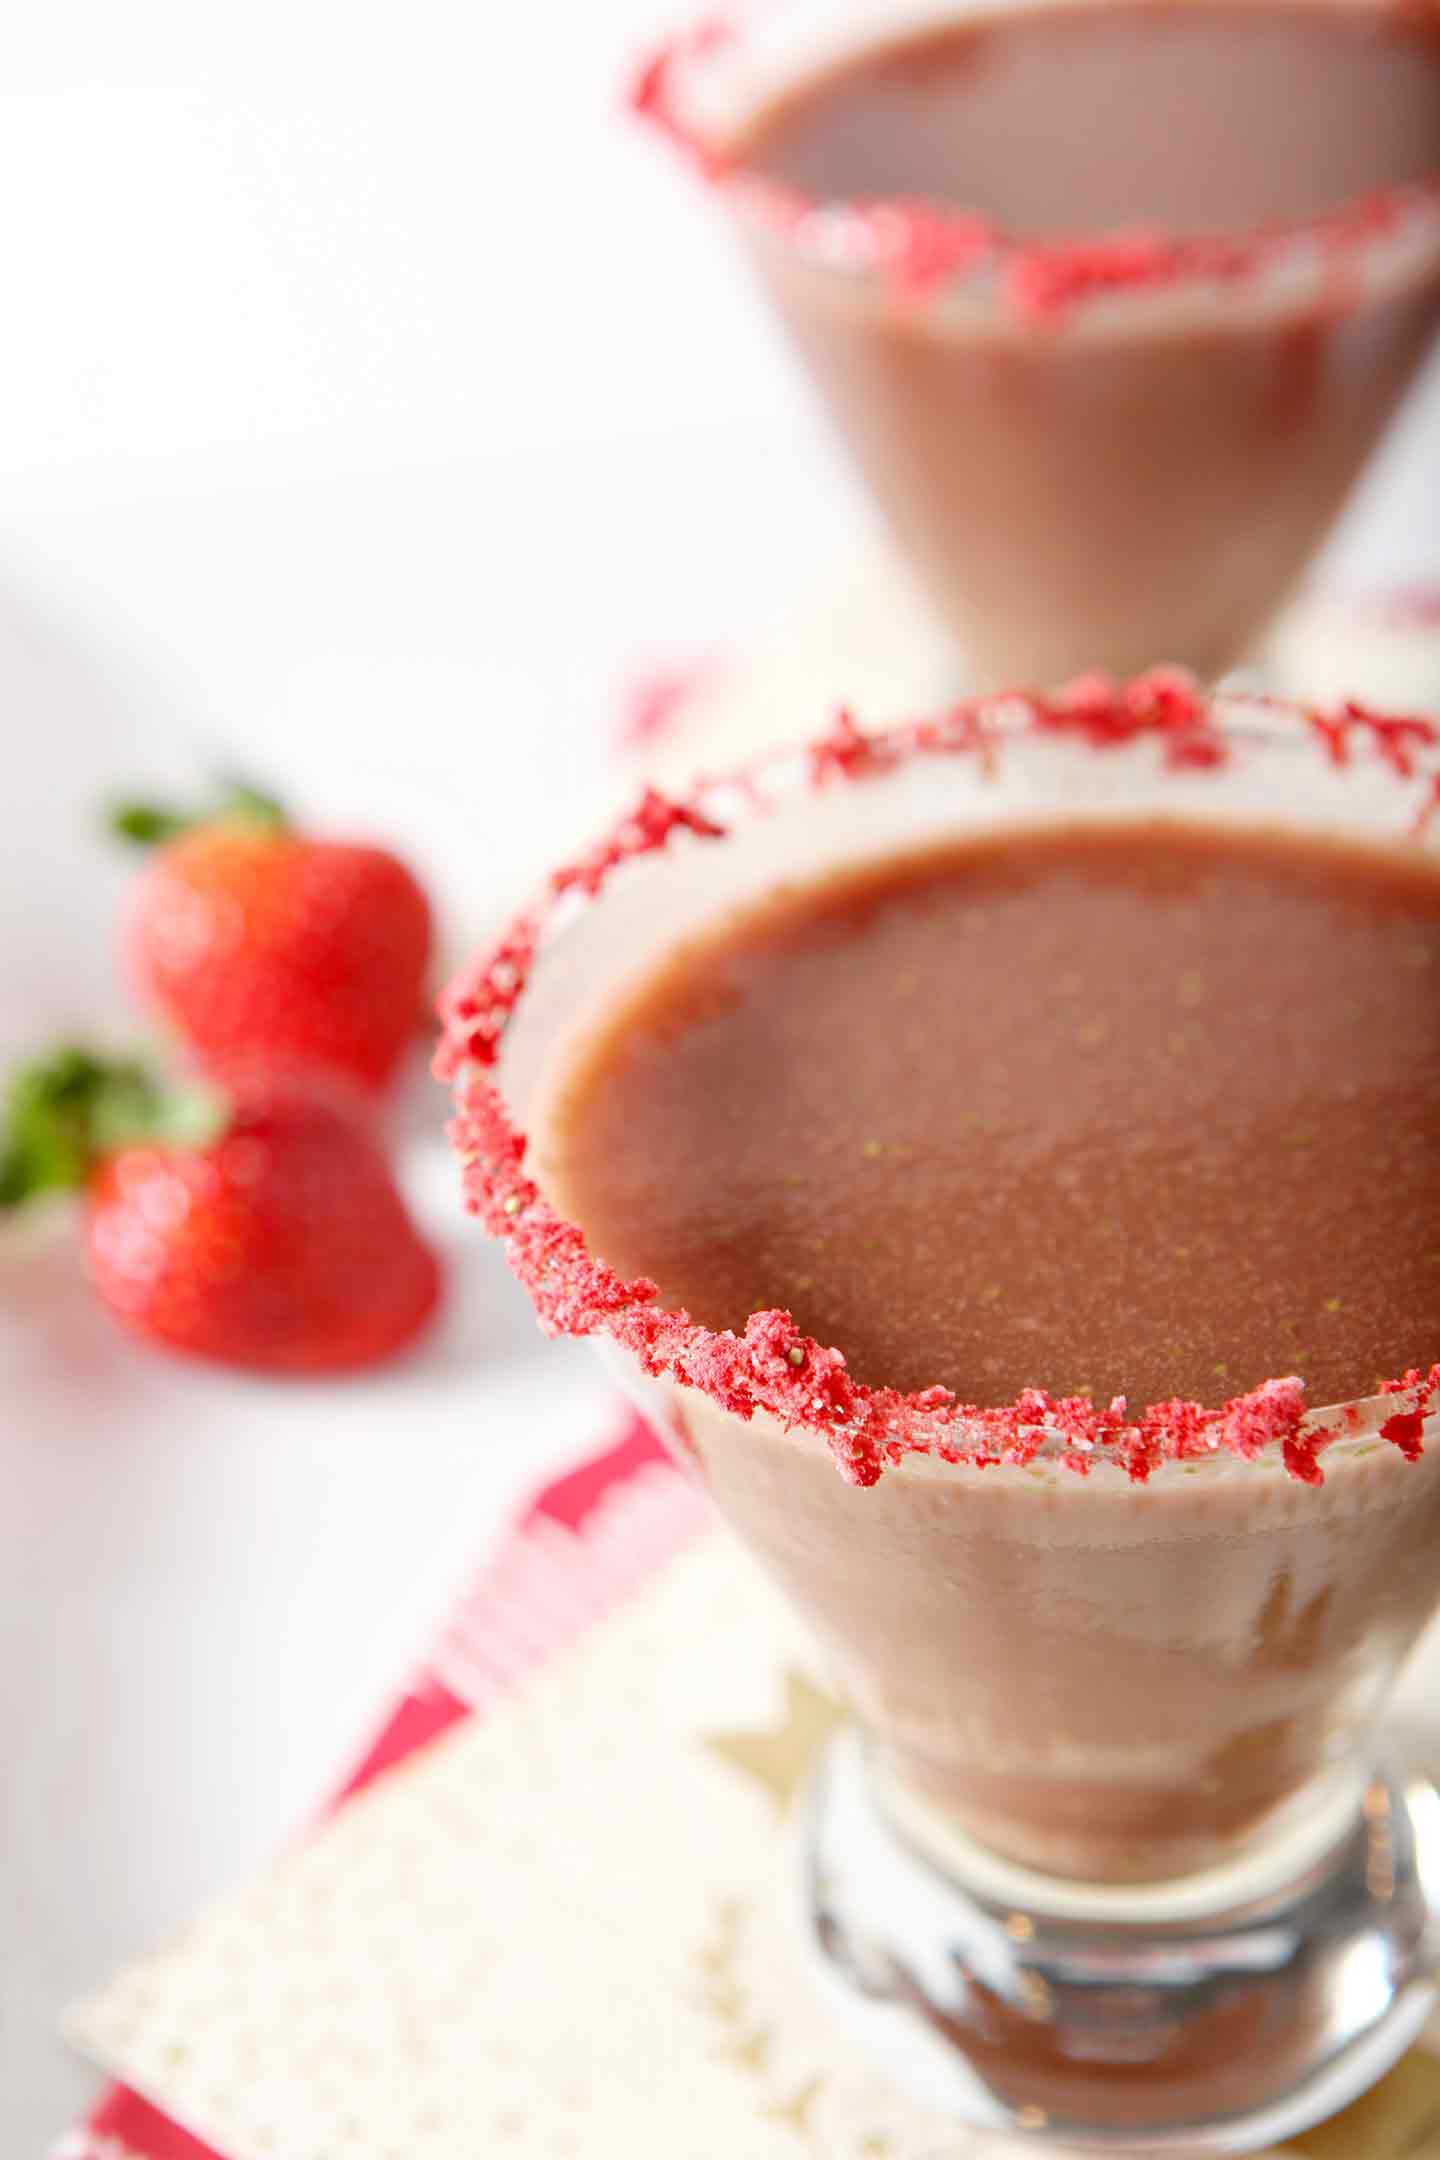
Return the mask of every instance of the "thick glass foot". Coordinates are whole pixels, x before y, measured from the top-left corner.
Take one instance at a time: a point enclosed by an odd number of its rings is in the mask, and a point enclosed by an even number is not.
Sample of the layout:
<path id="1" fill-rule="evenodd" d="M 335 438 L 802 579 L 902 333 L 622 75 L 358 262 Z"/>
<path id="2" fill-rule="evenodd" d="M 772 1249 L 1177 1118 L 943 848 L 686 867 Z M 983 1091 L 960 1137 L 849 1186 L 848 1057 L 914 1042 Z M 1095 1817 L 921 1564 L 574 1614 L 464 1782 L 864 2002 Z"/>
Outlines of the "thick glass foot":
<path id="1" fill-rule="evenodd" d="M 1416 2037 L 1434 2001 L 1440 1952 L 1440 1797 L 1429 1783 L 1377 1770 L 1357 1807 L 1352 1790 L 1323 1821 L 1232 1867 L 1178 1885 L 1092 1892 L 1003 1864 L 965 1839 L 950 1839 L 943 1868 L 898 1828 L 877 1797 L 858 1734 L 847 1730 L 829 1747 L 812 1791 L 804 1858 L 808 1921 L 822 1980 L 836 2013 L 912 2095 L 976 2127 L 1023 2133 L 1060 2147 L 1198 2155 L 1249 2152 L 1277 2142 L 1344 2106 L 1382 2075 Z"/>

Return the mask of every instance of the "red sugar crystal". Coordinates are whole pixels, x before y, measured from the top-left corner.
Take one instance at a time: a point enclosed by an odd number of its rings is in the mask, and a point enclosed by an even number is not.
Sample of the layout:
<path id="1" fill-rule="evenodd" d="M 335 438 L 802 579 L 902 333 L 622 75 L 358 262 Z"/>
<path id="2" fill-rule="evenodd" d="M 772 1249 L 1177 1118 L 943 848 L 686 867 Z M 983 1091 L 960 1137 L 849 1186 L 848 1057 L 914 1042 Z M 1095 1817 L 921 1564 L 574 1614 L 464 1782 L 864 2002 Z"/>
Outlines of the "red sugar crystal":
<path id="1" fill-rule="evenodd" d="M 623 698 L 617 737 L 621 749 L 632 750 L 650 747 L 665 736 L 688 700 L 698 692 L 712 671 L 707 663 L 696 661 L 687 665 L 653 670 L 632 682 Z"/>
<path id="2" fill-rule="evenodd" d="M 1336 714 L 1308 713 L 1311 728 L 1323 743 L 1333 765 L 1348 765 L 1356 739 L 1369 743 L 1402 781 L 1417 778 L 1429 755 L 1440 743 L 1440 727 L 1428 717 L 1418 715 L 1384 716 L 1353 701 L 1347 701 Z M 1416 838 L 1423 838 L 1440 809 L 1440 774 L 1426 774 L 1413 826 Z"/>
<path id="3" fill-rule="evenodd" d="M 831 733 L 812 744 L 808 752 L 812 781 L 821 786 L 831 777 L 854 778 L 869 770 L 873 771 L 890 761 L 886 745 L 878 738 L 866 735 L 858 726 L 852 714 L 844 707 L 838 712 Z"/>
<path id="4" fill-rule="evenodd" d="M 1097 674 L 1079 678 L 1057 694 L 1050 704 L 1035 706 L 1035 723 L 1049 732 L 1074 732 L 1095 747 L 1124 743 L 1151 732 L 1164 740 L 1167 763 L 1177 767 L 1214 765 L 1223 761 L 1225 744 L 1211 722 L 1210 711 L 1195 679 L 1182 669 L 1158 669 L 1128 685 L 1116 686 L 1108 677 Z"/>
<path id="5" fill-rule="evenodd" d="M 687 64 L 704 58 L 735 35 L 732 25 L 719 16 L 705 19 L 657 51 L 639 70 L 630 88 L 629 103 L 634 113 L 657 127 L 698 164 L 703 173 L 718 179 L 726 168 L 723 158 L 680 121 L 674 93 L 674 79 Z"/>
<path id="6" fill-rule="evenodd" d="M 1440 1391 L 1440 1364 L 1435 1364 L 1422 1376 L 1418 1369 L 1412 1369 L 1398 1382 L 1384 1383 L 1381 1392 L 1387 1394 L 1409 1393 L 1411 1408 L 1393 1414 L 1381 1427 L 1382 1436 L 1393 1444 L 1410 1460 L 1416 1460 L 1422 1451 L 1424 1420 L 1431 1403 Z"/>
<path id="7" fill-rule="evenodd" d="M 975 212 L 914 199 L 814 201 L 742 164 L 690 117 L 685 92 L 686 73 L 726 44 L 744 40 L 739 22 L 713 16 L 661 48 L 640 70 L 629 93 L 632 110 L 668 137 L 713 185 L 733 189 L 751 215 L 793 245 L 878 272 L 900 302 L 922 305 L 976 269 L 994 270 L 1010 307 L 1021 320 L 1043 327 L 1094 301 L 1191 284 L 1225 287 L 1261 277 L 1287 262 L 1317 251 L 1330 299 L 1340 305 L 1353 286 L 1358 264 L 1374 242 L 1440 210 L 1440 186 L 1418 185 L 1376 193 L 1307 224 L 1274 223 L 1246 235 L 1179 236 L 1145 230 L 1040 243 L 1022 240 Z"/>
<path id="8" fill-rule="evenodd" d="M 1376 714 L 1350 701 L 1343 709 L 1345 717 L 1352 726 L 1368 731 L 1380 752 L 1403 779 L 1414 775 L 1417 752 L 1434 746 L 1440 737 L 1440 730 L 1427 718 L 1416 716 L 1388 717 Z"/>
<path id="9" fill-rule="evenodd" d="M 1080 1477 L 1108 1461 L 1142 1483 L 1165 1463 L 1201 1460 L 1223 1451 L 1247 1461 L 1277 1450 L 1289 1475 L 1312 1486 L 1324 1482 L 1320 1457 L 1339 1434 L 1309 1421 L 1301 1379 L 1278 1377 L 1215 1408 L 1183 1399 L 1155 1403 L 1134 1416 L 1123 1397 L 1104 1405 L 1030 1388 L 1007 1407 L 966 1405 L 941 1386 L 910 1393 L 864 1386 L 850 1375 L 842 1352 L 805 1336 L 786 1311 L 752 1313 L 743 1332 L 707 1330 L 683 1310 L 661 1307 L 654 1282 L 624 1279 L 590 1253 L 581 1229 L 557 1215 L 526 1171 L 527 1140 L 491 1076 L 508 1026 L 557 913 L 594 897 L 624 864 L 671 845 L 677 833 L 715 842 L 726 836 L 718 805 L 737 798 L 761 816 L 778 792 L 773 770 L 795 761 L 782 755 L 697 785 L 682 799 L 647 790 L 633 809 L 579 861 L 552 874 L 541 897 L 446 994 L 436 1073 L 454 1087 L 455 1116 L 449 1130 L 461 1162 L 466 1205 L 499 1240 L 548 1333 L 609 1336 L 649 1374 L 697 1389 L 741 1420 L 762 1412 L 823 1437 L 847 1481 L 866 1487 L 912 1452 L 971 1467 L 1025 1466 L 1042 1453 Z M 1386 717 L 1352 704 L 1331 716 L 1252 696 L 1212 705 L 1180 670 L 1160 670 L 1124 686 L 1091 676 L 1048 699 L 1028 694 L 965 702 L 934 718 L 867 733 L 847 711 L 805 752 L 802 785 L 861 785 L 911 757 L 974 755 L 988 772 L 1017 733 L 1068 735 L 1098 755 L 1152 737 L 1171 768 L 1213 769 L 1244 753 L 1246 716 L 1279 714 L 1296 723 L 1295 743 L 1346 767 L 1367 750 L 1395 787 L 1421 796 L 1413 832 L 1440 807 L 1440 728 L 1416 716 Z M 1424 1423 L 1440 1395 L 1440 1363 L 1387 1381 L 1381 1391 L 1399 1402 L 1379 1430 L 1407 1459 L 1421 1453 Z"/>

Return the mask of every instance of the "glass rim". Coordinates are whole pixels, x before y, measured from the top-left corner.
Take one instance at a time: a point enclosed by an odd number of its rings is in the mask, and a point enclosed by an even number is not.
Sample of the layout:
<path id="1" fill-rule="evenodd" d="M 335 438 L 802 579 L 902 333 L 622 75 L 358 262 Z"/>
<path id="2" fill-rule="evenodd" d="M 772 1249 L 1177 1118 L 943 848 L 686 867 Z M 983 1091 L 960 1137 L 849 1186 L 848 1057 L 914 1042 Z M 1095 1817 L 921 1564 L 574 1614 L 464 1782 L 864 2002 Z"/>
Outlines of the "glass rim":
<path id="1" fill-rule="evenodd" d="M 1377 190 L 1313 218 L 1263 224 L 1243 230 L 1179 236 L 1146 226 L 1027 241 L 979 213 L 931 201 L 889 198 L 814 198 L 762 175 L 733 150 L 739 120 L 727 126 L 713 115 L 714 87 L 728 70 L 744 73 L 746 56 L 778 13 L 774 0 L 744 0 L 681 31 L 651 53 L 630 85 L 631 108 L 670 141 L 757 235 L 792 251 L 812 271 L 848 286 L 889 292 L 901 302 L 1052 328 L 1077 317 L 1087 325 L 1188 294 L 1212 307 L 1283 308 L 1318 299 L 1344 301 L 1388 282 L 1401 283 L 1440 256 L 1440 160 L 1430 178 Z M 1021 9 L 1028 0 L 928 0 L 901 23 L 900 36 L 949 20 L 982 20 Z M 852 50 L 894 34 L 893 20 Z M 1282 0 L 1286 5 L 1340 5 L 1342 0 Z M 1380 17 L 1384 0 L 1360 0 Z M 1176 6 L 1207 4 L 1205 0 L 1173 0 Z"/>
<path id="2" fill-rule="evenodd" d="M 708 844 L 806 792 L 863 785 L 917 760 L 967 758 L 984 779 L 1023 744 L 1068 743 L 1099 756 L 1150 743 L 1162 772 L 1203 775 L 1226 767 L 1249 746 L 1304 751 L 1333 773 L 1363 769 L 1393 785 L 1405 823 L 1397 844 L 1440 846 L 1440 723 L 1415 714 L 1381 714 L 1351 700 L 1332 711 L 1245 691 L 1205 694 L 1184 671 L 1165 668 L 1120 686 L 1096 675 L 1049 696 L 1020 691 L 966 700 L 931 718 L 867 732 L 842 708 L 827 735 L 778 749 L 671 796 L 650 787 L 583 857 L 556 870 L 492 948 L 458 974 L 440 1001 L 442 1031 L 433 1071 L 452 1092 L 451 1139 L 460 1163 L 465 1206 L 501 1244 L 548 1334 L 605 1337 L 635 1358 L 646 1375 L 696 1390 L 743 1421 L 760 1411 L 823 1438 L 847 1481 L 863 1487 L 917 1454 L 951 1465 L 1029 1467 L 1040 1456 L 1082 1476 L 1108 1462 L 1142 1483 L 1164 1464 L 1267 1457 L 1304 1484 L 1323 1484 L 1322 1455 L 1336 1440 L 1381 1438 L 1412 1461 L 1422 1453 L 1426 1420 L 1440 1404 L 1440 1363 L 1411 1367 L 1354 1403 L 1310 1407 L 1299 1376 L 1279 1376 L 1215 1406 L 1172 1398 L 1133 1415 L 1123 1396 L 1105 1405 L 1029 1387 L 1009 1405 L 964 1404 L 943 1386 L 907 1393 L 854 1380 L 841 1351 L 807 1336 L 782 1309 L 751 1313 L 742 1332 L 709 1330 L 683 1309 L 664 1306 L 652 1281 L 623 1278 L 590 1250 L 584 1231 L 554 1208 L 525 1168 L 530 1144 L 495 1073 L 506 1034 L 549 945 L 630 864 L 665 851 L 678 836 Z"/>

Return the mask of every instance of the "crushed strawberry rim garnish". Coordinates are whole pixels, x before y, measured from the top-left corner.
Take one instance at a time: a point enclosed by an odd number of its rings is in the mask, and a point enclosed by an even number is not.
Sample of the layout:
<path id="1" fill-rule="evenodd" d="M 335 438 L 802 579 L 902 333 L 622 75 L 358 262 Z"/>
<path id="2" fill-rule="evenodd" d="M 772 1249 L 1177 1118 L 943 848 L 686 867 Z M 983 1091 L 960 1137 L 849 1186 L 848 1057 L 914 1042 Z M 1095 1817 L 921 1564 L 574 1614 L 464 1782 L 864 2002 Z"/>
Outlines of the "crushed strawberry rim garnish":
<path id="1" fill-rule="evenodd" d="M 445 993 L 435 1075 L 452 1086 L 455 1115 L 449 1131 L 462 1165 L 465 1204 L 502 1243 L 549 1334 L 604 1335 L 635 1357 L 645 1374 L 697 1389 L 742 1421 L 762 1412 L 823 1437 L 847 1481 L 867 1487 L 912 1453 L 979 1468 L 1055 1461 L 1080 1476 L 1109 1461 L 1141 1483 L 1165 1462 L 1200 1461 L 1224 1452 L 1248 1461 L 1276 1450 L 1293 1478 L 1318 1486 L 1324 1450 L 1360 1425 L 1356 1404 L 1321 1423 L 1307 1407 L 1303 1379 L 1284 1375 L 1216 1406 L 1176 1399 L 1155 1403 L 1134 1416 L 1123 1396 L 1103 1405 L 1030 1388 L 1005 1406 L 965 1404 L 942 1386 L 911 1393 L 858 1383 L 840 1350 L 804 1335 L 785 1310 L 753 1312 L 742 1332 L 708 1330 L 683 1309 L 663 1307 L 653 1281 L 623 1278 L 590 1251 L 582 1229 L 553 1209 L 525 1168 L 529 1144 L 493 1076 L 504 1037 L 549 935 L 563 928 L 566 911 L 594 899 L 626 864 L 667 848 L 678 834 L 723 843 L 736 804 L 756 815 L 794 789 L 792 750 L 668 796 L 650 789 L 588 853 L 551 874 L 538 901 Z M 1403 793 L 1413 839 L 1423 841 L 1440 814 L 1440 724 L 1418 715 L 1381 715 L 1352 702 L 1326 713 L 1246 694 L 1212 702 L 1182 670 L 1158 670 L 1125 686 L 1090 676 L 1047 698 L 1027 693 L 964 702 L 935 717 L 872 733 L 842 710 L 827 734 L 803 748 L 802 786 L 857 786 L 914 758 L 972 756 L 989 772 L 1022 735 L 1065 737 L 1100 755 L 1149 739 L 1169 770 L 1203 772 L 1225 766 L 1254 736 L 1292 728 L 1296 745 L 1332 765 L 1377 771 Z M 1440 1362 L 1383 1383 L 1379 1436 L 1413 1460 L 1433 1405 L 1440 1412 Z"/>
<path id="2" fill-rule="evenodd" d="M 1440 166 L 1433 181 L 1375 191 L 1333 212 L 1302 222 L 1274 222 L 1240 233 L 1180 236 L 1147 229 L 1024 240 L 984 215 L 936 202 L 906 199 L 814 199 L 761 173 L 689 117 L 685 92 L 687 77 L 745 39 L 738 19 L 713 15 L 661 46 L 638 71 L 629 93 L 632 110 L 668 138 L 711 185 L 725 191 L 764 229 L 822 261 L 881 276 L 901 301 L 923 303 L 977 272 L 993 277 L 1020 320 L 1053 324 L 1087 302 L 1190 285 L 1225 287 L 1248 284 L 1295 261 L 1300 251 L 1313 257 L 1328 288 L 1343 291 L 1346 275 L 1377 243 L 1440 226 Z"/>

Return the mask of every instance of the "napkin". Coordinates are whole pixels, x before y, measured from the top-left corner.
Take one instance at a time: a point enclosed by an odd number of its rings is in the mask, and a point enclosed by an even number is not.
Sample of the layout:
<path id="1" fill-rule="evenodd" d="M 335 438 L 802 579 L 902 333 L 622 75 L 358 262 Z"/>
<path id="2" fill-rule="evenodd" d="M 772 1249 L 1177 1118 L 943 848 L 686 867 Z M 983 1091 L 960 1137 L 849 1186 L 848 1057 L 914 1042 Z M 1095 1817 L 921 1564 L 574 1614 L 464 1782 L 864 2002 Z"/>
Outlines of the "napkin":
<path id="1" fill-rule="evenodd" d="M 466 1587 L 428 1653 L 376 1727 L 374 1740 L 332 1798 L 332 1812 L 445 1731 L 514 1694 L 549 1655 L 565 1647 L 696 1532 L 704 1517 L 698 1497 L 639 1418 L 621 1414 L 616 1432 L 580 1468 L 548 1485 L 518 1517 L 507 1536 Z M 53 2146 L 51 2160 L 226 2160 L 139 2092 L 120 2082 L 106 2092 L 87 2120 Z"/>

